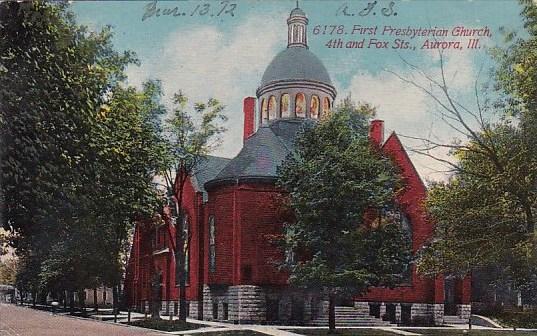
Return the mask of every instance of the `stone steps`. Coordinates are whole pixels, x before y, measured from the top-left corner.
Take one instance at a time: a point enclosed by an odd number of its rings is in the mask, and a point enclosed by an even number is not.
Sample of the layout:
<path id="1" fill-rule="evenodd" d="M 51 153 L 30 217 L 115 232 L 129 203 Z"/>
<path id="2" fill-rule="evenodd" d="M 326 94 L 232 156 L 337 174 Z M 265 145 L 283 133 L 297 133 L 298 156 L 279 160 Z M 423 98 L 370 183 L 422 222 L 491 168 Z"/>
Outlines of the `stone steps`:
<path id="1" fill-rule="evenodd" d="M 336 326 L 342 327 L 363 326 L 393 326 L 390 322 L 369 315 L 369 309 L 349 307 L 337 306 L 335 309 L 335 314 Z M 324 326 L 328 325 L 328 315 L 322 316 L 309 322 L 308 325 L 315 326 Z"/>
<path id="2" fill-rule="evenodd" d="M 444 317 L 444 324 L 468 324 L 468 319 L 464 319 L 458 316 L 454 316 L 446 315 Z"/>

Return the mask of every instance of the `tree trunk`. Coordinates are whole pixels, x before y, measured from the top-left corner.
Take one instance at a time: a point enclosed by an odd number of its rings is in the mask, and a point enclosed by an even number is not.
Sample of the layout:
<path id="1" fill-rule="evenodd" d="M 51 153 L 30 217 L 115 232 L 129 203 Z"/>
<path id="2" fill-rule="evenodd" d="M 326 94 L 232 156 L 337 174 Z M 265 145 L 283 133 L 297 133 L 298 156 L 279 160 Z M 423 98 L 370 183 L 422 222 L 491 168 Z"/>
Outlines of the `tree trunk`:
<path id="1" fill-rule="evenodd" d="M 186 321 L 187 316 L 186 299 L 186 292 L 185 255 L 185 251 L 188 247 L 185 248 L 185 240 L 188 241 L 188 237 L 184 237 L 183 219 L 184 215 L 182 209 L 182 204 L 184 187 L 186 180 L 186 176 L 179 174 L 179 184 L 177 201 L 175 202 L 176 210 L 178 217 L 176 224 L 176 247 L 176 277 L 179 276 L 179 315 L 178 317 L 180 321 Z"/>
<path id="2" fill-rule="evenodd" d="M 94 288 L 93 292 L 94 310 L 96 312 L 98 312 L 98 301 L 97 292 L 97 288 Z"/>
<path id="3" fill-rule="evenodd" d="M 79 306 L 81 310 L 82 314 L 82 316 L 85 316 L 86 314 L 85 293 L 86 294 L 85 290 L 78 290 L 77 292 L 78 296 Z"/>
<path id="4" fill-rule="evenodd" d="M 161 276 L 159 273 L 155 273 L 152 275 L 151 288 L 151 320 L 160 320 L 160 315 L 161 293 Z"/>
<path id="5" fill-rule="evenodd" d="M 74 292 L 72 291 L 68 291 L 69 300 L 70 310 L 70 314 L 73 315 L 74 315 L 74 311 L 75 309 L 74 304 L 75 306 L 74 297 Z"/>
<path id="6" fill-rule="evenodd" d="M 67 309 L 67 294 L 65 290 L 62 291 L 63 303 L 63 308 L 65 312 Z"/>
<path id="7" fill-rule="evenodd" d="M 334 296 L 331 292 L 329 295 L 329 310 L 328 314 L 329 328 L 329 334 L 334 334 L 336 329 L 335 322 L 335 298 Z"/>
<path id="8" fill-rule="evenodd" d="M 165 295 L 166 305 L 166 313 L 170 315 L 170 316 L 174 314 L 170 311 L 170 301 L 171 281 L 171 276 L 170 272 L 171 268 L 171 264 L 170 266 L 171 260 L 170 253 L 168 253 L 166 260 L 167 264 L 166 265 L 166 291 Z M 170 237 L 171 241 L 172 237 Z"/>
<path id="9" fill-rule="evenodd" d="M 187 316 L 186 297 L 186 283 L 184 274 L 184 270 L 182 273 L 183 275 L 180 280 L 180 300 L 179 305 L 180 303 L 179 312 L 179 319 L 182 321 L 186 321 Z"/>
<path id="10" fill-rule="evenodd" d="M 119 286 L 117 285 L 115 285 L 112 287 L 113 291 L 113 311 L 115 315 L 118 311 L 119 294 L 118 289 Z"/>

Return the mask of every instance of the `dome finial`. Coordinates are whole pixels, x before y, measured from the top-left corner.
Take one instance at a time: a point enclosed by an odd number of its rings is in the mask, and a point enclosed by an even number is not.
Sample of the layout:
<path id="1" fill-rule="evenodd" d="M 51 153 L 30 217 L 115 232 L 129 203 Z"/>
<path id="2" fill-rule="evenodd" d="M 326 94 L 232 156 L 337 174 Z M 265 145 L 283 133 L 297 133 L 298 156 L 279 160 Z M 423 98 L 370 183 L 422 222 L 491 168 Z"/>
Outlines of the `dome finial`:
<path id="1" fill-rule="evenodd" d="M 299 2 L 300 1 L 296 0 L 296 7 L 291 12 L 289 17 L 287 21 L 288 25 L 288 47 L 303 47 L 308 48 L 307 41 L 307 28 L 308 20 L 305 13 L 299 6 Z"/>

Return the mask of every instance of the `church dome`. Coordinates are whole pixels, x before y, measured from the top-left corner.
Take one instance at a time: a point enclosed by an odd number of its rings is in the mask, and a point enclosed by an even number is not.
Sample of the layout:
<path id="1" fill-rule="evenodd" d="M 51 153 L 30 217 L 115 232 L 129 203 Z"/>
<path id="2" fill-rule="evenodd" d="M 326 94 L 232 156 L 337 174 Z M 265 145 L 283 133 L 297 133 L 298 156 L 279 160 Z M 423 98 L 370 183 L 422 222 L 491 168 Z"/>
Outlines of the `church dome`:
<path id="1" fill-rule="evenodd" d="M 326 68 L 318 57 L 310 51 L 308 46 L 307 31 L 308 19 L 304 11 L 298 6 L 292 10 L 287 20 L 288 30 L 287 48 L 276 55 L 266 69 L 262 77 L 260 85 L 256 91 L 256 95 L 258 99 L 258 108 L 256 113 L 257 125 L 267 125 L 277 119 L 319 119 L 328 113 L 332 107 L 336 96 L 336 92 Z"/>
<path id="2" fill-rule="evenodd" d="M 291 47 L 282 51 L 274 58 L 265 71 L 262 78 L 260 87 L 262 87 L 272 82 L 284 80 L 310 80 L 320 82 L 331 85 L 331 79 L 325 67 L 319 58 L 307 48 L 299 47 Z"/>
<path id="3" fill-rule="evenodd" d="M 290 14 L 290 16 L 304 16 L 306 15 L 304 11 L 300 8 L 298 6 L 292 10 Z"/>

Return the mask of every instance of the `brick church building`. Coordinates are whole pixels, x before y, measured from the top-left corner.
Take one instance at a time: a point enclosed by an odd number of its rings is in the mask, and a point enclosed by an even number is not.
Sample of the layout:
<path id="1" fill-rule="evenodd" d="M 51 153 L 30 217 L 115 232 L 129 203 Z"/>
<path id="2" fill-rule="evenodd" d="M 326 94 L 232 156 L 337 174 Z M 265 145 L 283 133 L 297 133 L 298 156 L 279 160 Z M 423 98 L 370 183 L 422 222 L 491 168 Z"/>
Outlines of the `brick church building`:
<path id="1" fill-rule="evenodd" d="M 322 324 L 327 320 L 327 300 L 319 294 L 302 292 L 289 286 L 286 274 L 276 268 L 274 260 L 282 257 L 282 253 L 267 239 L 268 235 L 280 233 L 281 224 L 278 214 L 277 196 L 280 192 L 275 186 L 277 167 L 293 149 L 293 141 L 304 119 L 318 119 L 333 107 L 336 96 L 336 91 L 322 62 L 308 49 L 307 30 L 308 20 L 303 10 L 298 7 L 292 10 L 288 19 L 288 47 L 277 54 L 267 68 L 256 91 L 256 97 L 244 98 L 244 141 L 242 151 L 233 159 L 209 156 L 202 162 L 186 185 L 182 205 L 185 215 L 180 222 L 187 227 L 191 238 L 186 265 L 188 313 L 192 318 L 249 323 L 289 323 Z M 443 324 L 445 319 L 468 319 L 470 307 L 470 278 L 460 279 L 439 276 L 433 279 L 420 277 L 413 266 L 408 281 L 393 289 L 372 287 L 367 294 L 336 307 L 336 313 L 346 318 L 350 324 L 361 321 L 367 324 L 400 323 L 428 323 Z M 151 301 L 151 281 L 155 272 L 160 273 L 162 309 L 164 313 L 177 314 L 179 289 L 176 283 L 174 252 L 175 223 L 165 211 L 162 221 L 137 223 L 125 283 L 125 291 L 129 304 L 139 310 L 146 310 Z M 426 189 L 396 134 L 384 138 L 383 121 L 373 120 L 370 129 L 370 140 L 398 165 L 406 182 L 406 188 L 398 197 L 401 220 L 411 231 L 413 252 L 417 252 L 432 235 L 433 225 L 427 219 L 421 204 L 426 194 Z"/>

